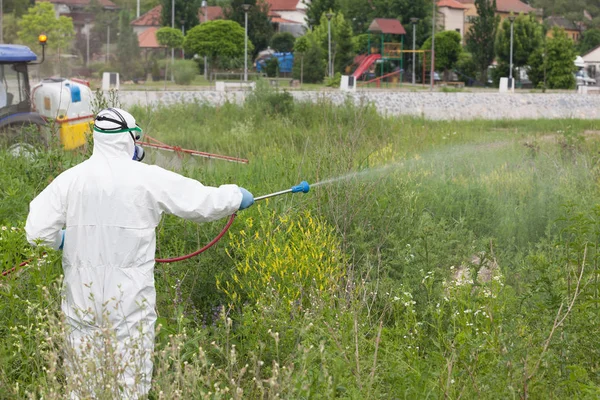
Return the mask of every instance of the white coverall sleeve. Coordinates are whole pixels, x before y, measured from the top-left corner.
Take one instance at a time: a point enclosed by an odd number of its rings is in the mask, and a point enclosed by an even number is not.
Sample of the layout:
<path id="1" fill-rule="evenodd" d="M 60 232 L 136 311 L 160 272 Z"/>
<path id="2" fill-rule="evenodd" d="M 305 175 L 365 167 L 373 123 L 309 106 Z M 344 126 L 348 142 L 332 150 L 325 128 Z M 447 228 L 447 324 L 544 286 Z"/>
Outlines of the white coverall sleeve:
<path id="1" fill-rule="evenodd" d="M 25 228 L 27 240 L 31 245 L 36 245 L 38 241 L 42 244 L 58 250 L 62 241 L 62 229 L 66 220 L 66 209 L 60 191 L 59 184 L 56 179 L 48 186 L 35 198 L 31 202 Z"/>
<path id="2" fill-rule="evenodd" d="M 198 222 L 207 222 L 221 219 L 238 211 L 242 200 L 242 195 L 237 185 L 223 185 L 219 187 L 204 186 L 200 182 L 166 170 L 156 167 L 156 171 L 153 171 L 153 181 L 157 186 L 153 192 L 161 211 L 178 216 L 187 220 Z"/>

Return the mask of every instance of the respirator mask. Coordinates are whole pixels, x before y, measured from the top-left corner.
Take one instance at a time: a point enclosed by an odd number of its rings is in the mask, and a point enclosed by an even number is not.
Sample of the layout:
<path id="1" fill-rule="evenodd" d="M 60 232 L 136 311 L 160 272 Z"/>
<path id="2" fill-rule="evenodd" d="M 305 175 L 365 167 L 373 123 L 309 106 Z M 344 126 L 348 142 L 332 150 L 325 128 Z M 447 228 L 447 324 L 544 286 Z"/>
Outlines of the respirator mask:
<path id="1" fill-rule="evenodd" d="M 108 108 L 98 113 L 94 123 L 94 129 L 99 132 L 107 134 L 129 133 L 134 143 L 134 151 L 132 159 L 136 161 L 141 161 L 144 159 L 145 155 L 144 149 L 135 143 L 140 140 L 141 140 L 143 133 L 142 129 L 137 125 L 132 115 L 123 110 L 112 108 Z"/>

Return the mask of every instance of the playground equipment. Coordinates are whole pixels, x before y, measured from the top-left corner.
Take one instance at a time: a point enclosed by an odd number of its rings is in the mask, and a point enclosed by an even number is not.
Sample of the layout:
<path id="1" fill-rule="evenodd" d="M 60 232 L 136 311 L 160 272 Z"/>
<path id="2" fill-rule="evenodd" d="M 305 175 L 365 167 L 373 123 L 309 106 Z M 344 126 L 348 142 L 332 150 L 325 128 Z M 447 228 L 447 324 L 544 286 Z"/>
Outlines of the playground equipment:
<path id="1" fill-rule="evenodd" d="M 380 67 L 380 76 L 385 75 L 384 65 L 384 61 L 396 61 L 398 70 L 403 72 L 403 61 L 402 54 L 404 39 L 406 31 L 400 22 L 396 19 L 377 18 L 373 20 L 368 29 L 369 34 L 368 49 L 368 54 L 357 57 L 358 67 L 352 75 L 355 79 L 359 79 L 363 78 L 366 72 L 378 63 Z M 400 42 L 391 42 L 393 36 L 400 36 Z M 372 78 L 372 76 L 367 76 L 367 78 Z M 378 41 L 377 36 L 372 35 L 379 35 Z"/>
<path id="2" fill-rule="evenodd" d="M 428 55 L 432 52 L 428 50 L 404 50 L 404 38 L 407 32 L 399 20 L 378 18 L 373 20 L 368 29 L 369 39 L 367 53 L 355 57 L 355 64 L 359 64 L 352 74 L 359 85 L 375 84 L 379 88 L 384 81 L 393 83 L 402 82 L 404 73 L 404 59 L 406 54 L 412 54 L 411 63 L 413 69 L 420 65 L 422 81 L 423 86 L 428 80 Z M 391 63 L 397 64 L 394 70 L 385 70 Z M 393 42 L 394 37 L 399 37 L 400 42 Z"/>

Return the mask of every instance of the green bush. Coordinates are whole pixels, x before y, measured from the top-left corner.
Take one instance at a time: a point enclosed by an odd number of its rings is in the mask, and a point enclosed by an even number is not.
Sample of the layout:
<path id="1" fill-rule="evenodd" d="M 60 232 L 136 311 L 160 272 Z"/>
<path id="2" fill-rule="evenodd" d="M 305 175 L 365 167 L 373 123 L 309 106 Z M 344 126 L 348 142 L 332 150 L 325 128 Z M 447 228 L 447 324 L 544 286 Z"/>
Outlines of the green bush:
<path id="1" fill-rule="evenodd" d="M 340 72 L 336 72 L 334 76 L 330 78 L 326 78 L 325 83 L 326 86 L 335 88 L 339 88 L 341 83 L 341 74 Z"/>
<path id="2" fill-rule="evenodd" d="M 277 114 L 288 115 L 294 110 L 294 98 L 289 92 L 285 91 L 274 90 L 266 80 L 259 80 L 253 92 L 247 97 L 246 102 L 250 107 L 257 110 L 257 114 L 265 113 L 263 114 L 273 115 Z"/>
<path id="3" fill-rule="evenodd" d="M 198 70 L 197 65 L 194 61 L 190 60 L 176 60 L 173 66 L 173 70 L 175 82 L 180 85 L 189 85 L 194 79 L 198 74 Z"/>
<path id="4" fill-rule="evenodd" d="M 271 57 L 273 58 L 268 59 L 266 63 L 266 67 L 265 69 L 268 77 L 276 77 L 280 74 L 278 74 L 279 70 L 279 63 L 277 58 L 275 57 Z"/>

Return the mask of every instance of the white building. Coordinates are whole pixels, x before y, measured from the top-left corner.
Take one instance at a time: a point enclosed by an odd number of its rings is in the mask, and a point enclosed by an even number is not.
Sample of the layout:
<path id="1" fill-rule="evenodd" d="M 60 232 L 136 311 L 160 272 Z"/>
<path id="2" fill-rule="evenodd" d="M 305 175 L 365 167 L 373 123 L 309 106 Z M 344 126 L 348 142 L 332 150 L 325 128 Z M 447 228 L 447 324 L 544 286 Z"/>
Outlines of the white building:
<path id="1" fill-rule="evenodd" d="M 600 46 L 599 46 L 582 56 L 584 61 L 585 67 L 590 77 L 596 80 L 596 82 L 600 82 Z"/>
<path id="2" fill-rule="evenodd" d="M 463 38 L 465 33 L 464 20 L 465 22 L 465 11 L 468 7 L 456 0 L 441 0 L 437 2 L 438 11 L 437 24 L 444 30 L 453 30 L 458 32 Z"/>
<path id="3" fill-rule="evenodd" d="M 269 7 L 269 16 L 277 32 L 289 32 L 298 37 L 303 35 L 307 29 L 306 12 L 310 0 L 266 0 L 266 2 Z"/>

